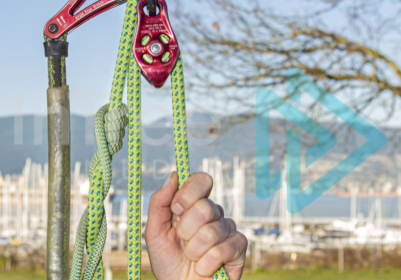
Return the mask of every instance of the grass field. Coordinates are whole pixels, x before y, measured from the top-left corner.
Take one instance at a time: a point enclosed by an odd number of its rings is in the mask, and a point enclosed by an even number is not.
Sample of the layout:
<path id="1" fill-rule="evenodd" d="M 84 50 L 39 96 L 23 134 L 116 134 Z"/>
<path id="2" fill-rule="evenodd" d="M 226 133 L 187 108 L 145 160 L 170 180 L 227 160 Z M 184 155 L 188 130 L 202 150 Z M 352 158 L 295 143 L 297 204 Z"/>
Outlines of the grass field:
<path id="1" fill-rule="evenodd" d="M 300 280 L 304 279 L 315 280 L 338 280 L 340 276 L 342 280 L 374 280 L 378 279 L 391 280 L 398 280 L 401 276 L 401 270 L 394 269 L 390 269 L 379 272 L 373 271 L 356 272 L 346 271 L 342 273 L 339 273 L 334 270 L 322 269 L 312 269 L 295 272 L 291 271 L 281 271 L 265 272 L 261 271 L 256 273 L 246 272 L 242 278 L 242 280 L 262 280 L 266 279 L 271 280 Z M 41 280 L 47 279 L 44 272 L 15 272 L 13 273 L 0 273 L 0 280 L 22 280 L 24 279 Z M 148 272 L 144 272 L 142 276 L 142 280 L 153 280 L 155 279 L 152 274 Z M 119 273 L 114 275 L 113 280 L 121 280 L 126 279 L 124 273 Z"/>

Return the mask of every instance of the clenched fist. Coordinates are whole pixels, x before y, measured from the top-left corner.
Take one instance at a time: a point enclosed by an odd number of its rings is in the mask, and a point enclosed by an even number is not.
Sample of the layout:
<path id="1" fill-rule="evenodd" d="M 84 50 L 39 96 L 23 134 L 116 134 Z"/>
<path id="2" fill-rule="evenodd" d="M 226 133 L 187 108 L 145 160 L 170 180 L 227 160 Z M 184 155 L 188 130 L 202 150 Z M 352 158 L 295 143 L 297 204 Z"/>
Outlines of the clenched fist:
<path id="1" fill-rule="evenodd" d="M 158 280 L 193 280 L 209 279 L 223 264 L 230 280 L 240 280 L 243 271 L 247 246 L 247 240 L 243 234 L 239 233 L 233 220 L 224 218 L 224 212 L 221 206 L 217 205 L 208 199 L 213 186 L 213 179 L 205 173 L 198 173 L 192 174 L 182 188 L 178 192 L 178 178 L 175 171 L 167 180 L 162 188 L 153 195 L 150 200 L 148 219 L 145 235 L 153 273 Z"/>

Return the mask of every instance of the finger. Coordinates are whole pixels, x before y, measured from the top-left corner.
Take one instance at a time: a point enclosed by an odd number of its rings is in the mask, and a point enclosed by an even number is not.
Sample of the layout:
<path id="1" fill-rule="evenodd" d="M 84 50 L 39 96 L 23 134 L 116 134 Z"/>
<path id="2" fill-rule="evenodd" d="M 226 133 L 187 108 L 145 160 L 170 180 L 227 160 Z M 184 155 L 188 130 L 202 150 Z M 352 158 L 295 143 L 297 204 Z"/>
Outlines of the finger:
<path id="1" fill-rule="evenodd" d="M 177 226 L 177 234 L 179 238 L 185 241 L 189 241 L 202 226 L 207 224 L 218 220 L 222 217 L 222 213 L 219 207 L 210 200 L 205 198 L 200 200 L 194 205 L 181 217 L 179 222 Z"/>
<path id="2" fill-rule="evenodd" d="M 178 191 L 173 200 L 171 209 L 173 213 L 179 216 L 183 214 L 187 210 L 191 208 L 196 202 L 203 198 L 207 198 L 209 196 L 213 186 L 213 180 L 209 174 L 203 173 L 194 173 L 189 177 L 187 181 L 179 191 Z"/>
<path id="3" fill-rule="evenodd" d="M 177 228 L 179 222 L 181 218 L 181 216 L 176 216 L 178 215 L 173 214 L 172 219 L 172 227 Z"/>
<path id="4" fill-rule="evenodd" d="M 173 172 L 166 181 L 162 188 L 161 188 L 151 196 L 149 205 L 148 218 L 147 226 L 145 232 L 145 237 L 146 241 L 156 239 L 161 236 L 167 233 L 171 228 L 171 220 L 172 216 L 171 207 L 171 203 L 177 191 L 178 187 L 178 180 L 177 173 Z"/>
<path id="5" fill-rule="evenodd" d="M 189 260 L 196 262 L 214 246 L 221 243 L 229 237 L 231 230 L 235 230 L 235 226 L 234 222 L 230 219 L 223 219 L 207 224 L 203 226 L 198 230 L 194 236 L 187 244 L 184 249 L 184 253 Z"/>
<path id="6" fill-rule="evenodd" d="M 195 268 L 196 272 L 201 276 L 206 277 L 212 277 L 218 270 L 218 269 L 224 265 L 224 269 L 225 268 L 230 280 L 239 280 L 242 274 L 246 256 L 247 240 L 243 234 L 236 232 L 231 234 L 229 238 L 224 241 L 224 242 L 217 245 L 212 248 L 196 263 Z"/>
<path id="7" fill-rule="evenodd" d="M 178 223 L 181 219 L 181 216 L 179 216 L 173 213 L 172 222 L 172 227 L 177 228 L 178 224 Z M 224 217 L 224 210 L 220 205 L 216 205 L 216 206 L 219 210 L 221 214 L 221 217 Z"/>

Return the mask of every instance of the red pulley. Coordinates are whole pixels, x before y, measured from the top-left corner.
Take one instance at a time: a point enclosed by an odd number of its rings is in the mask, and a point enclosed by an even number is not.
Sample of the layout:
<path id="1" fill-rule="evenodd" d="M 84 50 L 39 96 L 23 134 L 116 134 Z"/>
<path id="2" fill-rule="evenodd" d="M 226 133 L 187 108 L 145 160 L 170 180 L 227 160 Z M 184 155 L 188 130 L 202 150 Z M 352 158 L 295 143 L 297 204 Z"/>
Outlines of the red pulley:
<path id="1" fill-rule="evenodd" d="M 179 48 L 177 40 L 170 23 L 168 16 L 168 11 L 166 2 L 163 0 L 156 1 L 159 13 L 151 16 L 146 14 L 144 10 L 148 4 L 148 0 L 140 0 L 138 3 L 138 24 L 136 30 L 134 42 L 134 55 L 137 62 L 142 71 L 143 75 L 150 84 L 157 88 L 159 88 L 163 86 L 173 69 L 179 57 Z"/>

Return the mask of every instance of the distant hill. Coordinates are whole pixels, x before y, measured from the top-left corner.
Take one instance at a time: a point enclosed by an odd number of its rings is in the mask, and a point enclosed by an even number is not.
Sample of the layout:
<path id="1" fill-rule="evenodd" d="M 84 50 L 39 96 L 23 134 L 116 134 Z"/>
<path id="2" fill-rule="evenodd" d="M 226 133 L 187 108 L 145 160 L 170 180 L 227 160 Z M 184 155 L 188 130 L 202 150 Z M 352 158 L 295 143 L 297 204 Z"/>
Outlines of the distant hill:
<path id="1" fill-rule="evenodd" d="M 0 171 L 4 174 L 20 174 L 28 157 L 34 162 L 43 164 L 47 162 L 47 122 L 44 116 L 21 116 L 23 125 L 22 130 L 14 128 L 15 117 L 8 117 L 0 118 Z M 203 157 L 219 157 L 225 161 L 232 161 L 234 154 L 242 157 L 254 151 L 254 128 L 244 127 L 247 131 L 238 130 L 233 138 L 226 139 L 208 131 L 216 119 L 200 113 L 191 114 L 189 123 L 194 125 L 189 134 L 191 171 L 201 170 L 202 161 Z M 168 165 L 174 164 L 174 146 L 171 119 L 161 119 L 156 122 L 143 128 L 143 162 L 146 167 L 144 171 L 144 185 L 147 181 L 162 184 L 164 180 L 163 174 L 153 174 L 154 167 L 160 171 Z M 97 149 L 93 125 L 94 117 L 88 118 L 75 115 L 71 115 L 71 155 L 72 169 L 75 162 L 80 161 L 86 168 L 80 172 L 87 172 L 90 160 Z M 128 154 L 127 149 L 127 137 L 125 137 L 123 149 L 113 158 L 114 179 L 113 184 L 121 188 L 127 184 L 123 172 L 126 168 Z M 15 144 L 15 140 L 22 137 L 22 144 Z"/>
<path id="2" fill-rule="evenodd" d="M 231 162 L 234 156 L 238 156 L 251 164 L 255 157 L 255 121 L 251 120 L 241 125 L 236 125 L 221 133 L 220 134 L 221 124 L 225 121 L 203 113 L 192 113 L 188 121 L 190 134 L 189 134 L 191 172 L 201 170 L 203 158 L 219 157 L 223 162 Z M 43 164 L 47 162 L 47 122 L 45 117 L 35 116 L 22 116 L 23 125 L 22 130 L 14 129 L 14 117 L 0 118 L 0 171 L 4 174 L 21 173 L 25 160 L 29 157 L 35 162 Z M 172 134 L 172 120 L 165 118 L 143 127 L 143 152 L 144 174 L 143 179 L 145 188 L 151 190 L 159 187 L 163 183 L 166 172 L 162 169 L 171 169 L 174 164 L 174 144 Z M 94 132 L 93 117 L 87 118 L 81 116 L 71 115 L 71 155 L 72 169 L 75 162 L 80 161 L 86 167 L 80 172 L 87 172 L 90 160 L 97 149 Z M 350 153 L 365 141 L 363 137 L 351 130 L 346 125 L 335 123 L 323 124 L 331 131 L 337 131 L 336 135 L 339 143 L 331 153 L 338 154 Z M 278 169 L 282 165 L 281 160 L 282 153 L 285 151 L 286 131 L 287 122 L 282 119 L 272 119 L 270 125 L 272 146 L 275 145 L 272 153 L 276 158 L 273 163 L 273 169 Z M 124 138 L 124 148 L 113 158 L 114 184 L 117 188 L 124 188 L 127 182 L 125 173 L 127 161 L 127 138 Z M 399 153 L 401 148 L 396 144 L 399 138 L 399 131 L 392 129 L 382 129 L 389 138 L 389 142 L 380 154 L 394 154 Z M 313 144 L 313 137 L 303 137 L 303 146 L 307 147 Z M 22 136 L 23 144 L 18 146 L 15 142 Z M 371 165 L 374 170 L 380 167 Z"/>

